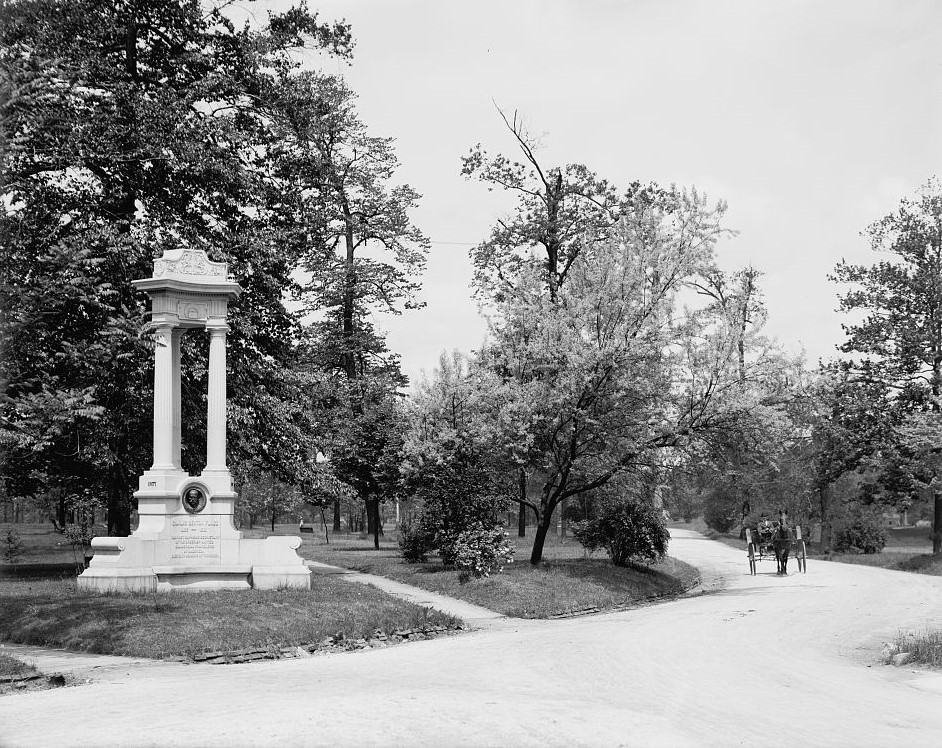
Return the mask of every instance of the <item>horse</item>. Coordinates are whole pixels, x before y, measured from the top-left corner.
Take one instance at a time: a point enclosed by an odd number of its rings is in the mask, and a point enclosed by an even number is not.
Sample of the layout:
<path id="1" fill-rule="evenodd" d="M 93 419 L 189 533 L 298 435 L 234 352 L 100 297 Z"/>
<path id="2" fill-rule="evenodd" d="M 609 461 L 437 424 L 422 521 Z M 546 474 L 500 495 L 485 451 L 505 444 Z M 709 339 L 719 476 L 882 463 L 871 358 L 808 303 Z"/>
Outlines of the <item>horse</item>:
<path id="1" fill-rule="evenodd" d="M 775 554 L 777 565 L 777 574 L 781 576 L 787 575 L 787 564 L 791 543 L 791 532 L 786 520 L 785 512 L 781 512 L 779 521 L 776 526 L 772 541 L 773 549 Z"/>

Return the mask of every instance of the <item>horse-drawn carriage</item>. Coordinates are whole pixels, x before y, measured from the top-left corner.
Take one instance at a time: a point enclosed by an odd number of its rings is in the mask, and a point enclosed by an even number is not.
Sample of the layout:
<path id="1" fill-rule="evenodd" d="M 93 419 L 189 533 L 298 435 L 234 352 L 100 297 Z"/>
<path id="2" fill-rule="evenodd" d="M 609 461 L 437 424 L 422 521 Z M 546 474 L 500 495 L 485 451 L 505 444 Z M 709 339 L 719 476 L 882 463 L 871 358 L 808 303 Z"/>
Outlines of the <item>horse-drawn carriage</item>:
<path id="1" fill-rule="evenodd" d="M 806 548 L 800 525 L 790 526 L 783 519 L 776 523 L 765 521 L 761 522 L 754 528 L 745 528 L 745 534 L 750 573 L 755 576 L 757 561 L 776 559 L 777 575 L 787 575 L 787 563 L 790 555 L 796 558 L 799 571 L 803 573 L 807 572 Z"/>

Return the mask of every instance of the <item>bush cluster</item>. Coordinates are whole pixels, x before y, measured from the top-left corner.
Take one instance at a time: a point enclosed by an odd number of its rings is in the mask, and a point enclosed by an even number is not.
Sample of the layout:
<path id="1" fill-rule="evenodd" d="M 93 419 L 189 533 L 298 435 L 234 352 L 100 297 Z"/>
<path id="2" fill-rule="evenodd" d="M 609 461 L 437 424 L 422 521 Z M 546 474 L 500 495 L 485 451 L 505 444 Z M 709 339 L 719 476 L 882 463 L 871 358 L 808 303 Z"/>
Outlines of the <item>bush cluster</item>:
<path id="1" fill-rule="evenodd" d="M 23 543 L 18 533 L 12 527 L 7 530 L 6 535 L 3 540 L 3 550 L 2 554 L 5 561 L 10 564 L 15 564 L 19 559 L 23 550 Z"/>
<path id="2" fill-rule="evenodd" d="M 838 552 L 862 554 L 872 554 L 881 552 L 887 543 L 887 535 L 885 529 L 881 527 L 876 519 L 870 516 L 861 514 L 854 517 L 850 523 L 836 529 L 832 539 L 832 548 Z"/>
<path id="3" fill-rule="evenodd" d="M 741 518 L 741 501 L 736 497 L 721 495 L 713 495 L 704 503 L 703 518 L 708 527 L 722 534 L 729 533 Z"/>
<path id="4" fill-rule="evenodd" d="M 429 471 L 414 494 L 421 508 L 414 518 L 400 527 L 399 547 L 404 560 L 413 563 L 425 562 L 430 552 L 437 551 L 444 565 L 460 569 L 465 576 L 485 576 L 500 570 L 514 552 L 499 522 L 499 516 L 508 508 L 508 495 L 485 471 L 464 466 L 445 465 Z"/>
<path id="5" fill-rule="evenodd" d="M 605 505 L 598 518 L 574 524 L 572 528 L 574 535 L 589 553 L 605 547 L 614 565 L 623 567 L 635 563 L 650 563 L 666 556 L 669 535 L 662 518 L 662 513 L 648 503 L 622 500 Z"/>
<path id="6" fill-rule="evenodd" d="M 508 535 L 500 526 L 487 526 L 480 522 L 458 534 L 453 547 L 454 565 L 460 572 L 459 579 L 466 580 L 470 577 L 486 577 L 493 573 L 500 573 L 506 564 L 512 563 L 515 547 L 509 540 Z"/>
<path id="7" fill-rule="evenodd" d="M 428 555 L 434 548 L 434 534 L 430 535 L 427 528 L 423 526 L 422 521 L 404 521 L 399 526 L 399 535 L 398 542 L 402 558 L 408 563 L 422 563 L 426 561 Z"/>

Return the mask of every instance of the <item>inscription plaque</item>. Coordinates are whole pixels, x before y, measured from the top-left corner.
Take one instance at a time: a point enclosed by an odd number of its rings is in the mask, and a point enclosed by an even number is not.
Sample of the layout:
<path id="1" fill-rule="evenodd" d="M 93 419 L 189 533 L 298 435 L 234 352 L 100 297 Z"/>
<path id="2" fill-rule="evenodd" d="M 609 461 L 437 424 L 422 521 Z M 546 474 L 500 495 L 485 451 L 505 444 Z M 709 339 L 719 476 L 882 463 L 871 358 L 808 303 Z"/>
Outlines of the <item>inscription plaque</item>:
<path id="1" fill-rule="evenodd" d="M 220 558 L 220 537 L 221 525 L 219 517 L 173 517 L 171 521 L 171 560 L 203 560 Z"/>

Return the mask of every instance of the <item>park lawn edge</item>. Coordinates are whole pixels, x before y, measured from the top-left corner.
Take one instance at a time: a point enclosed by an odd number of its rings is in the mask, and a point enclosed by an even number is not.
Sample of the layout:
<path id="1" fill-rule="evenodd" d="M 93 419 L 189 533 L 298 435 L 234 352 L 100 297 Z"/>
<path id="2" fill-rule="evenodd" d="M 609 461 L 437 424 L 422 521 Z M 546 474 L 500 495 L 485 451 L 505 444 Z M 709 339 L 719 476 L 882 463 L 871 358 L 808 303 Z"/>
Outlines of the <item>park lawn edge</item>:
<path id="1" fill-rule="evenodd" d="M 654 564 L 634 564 L 628 567 L 617 567 L 605 558 L 564 558 L 546 559 L 538 567 L 522 561 L 509 564 L 500 572 L 488 576 L 461 581 L 459 571 L 445 567 L 434 557 L 425 562 L 407 563 L 400 558 L 365 558 L 350 566 L 356 571 L 376 575 L 470 603 L 512 618 L 533 619 L 550 619 L 628 609 L 676 598 L 685 594 L 700 582 L 700 573 L 695 567 L 669 556 Z"/>
<path id="2" fill-rule="evenodd" d="M 314 652 L 360 649 L 449 634 L 464 628 L 462 623 L 452 616 L 393 597 L 375 587 L 314 575 L 311 590 L 222 590 L 188 593 L 110 594 L 78 590 L 74 578 L 54 580 L 0 580 L 0 641 L 63 648 L 73 651 L 169 660 L 231 662 L 299 656 Z"/>

